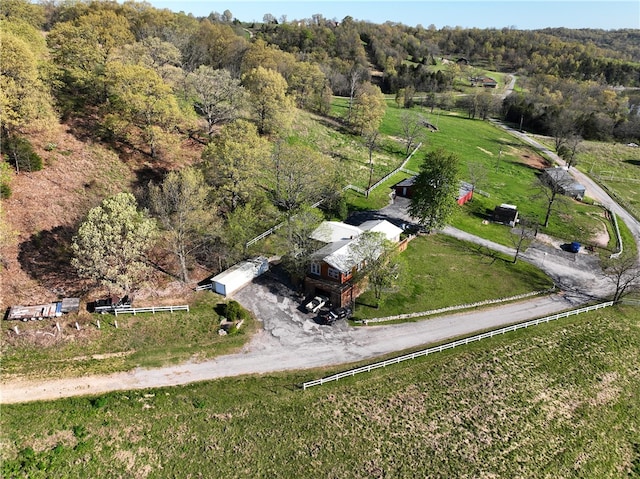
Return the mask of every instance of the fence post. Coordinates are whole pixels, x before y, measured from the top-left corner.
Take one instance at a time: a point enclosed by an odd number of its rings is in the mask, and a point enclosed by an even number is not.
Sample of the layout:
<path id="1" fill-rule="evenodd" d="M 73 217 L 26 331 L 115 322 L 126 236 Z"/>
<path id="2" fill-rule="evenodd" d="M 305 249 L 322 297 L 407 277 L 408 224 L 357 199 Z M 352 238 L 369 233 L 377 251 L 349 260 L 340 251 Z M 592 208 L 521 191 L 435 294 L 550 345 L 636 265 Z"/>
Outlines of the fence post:
<path id="1" fill-rule="evenodd" d="M 100 329 L 101 329 L 100 322 L 100 320 L 97 320 L 97 328 Z"/>

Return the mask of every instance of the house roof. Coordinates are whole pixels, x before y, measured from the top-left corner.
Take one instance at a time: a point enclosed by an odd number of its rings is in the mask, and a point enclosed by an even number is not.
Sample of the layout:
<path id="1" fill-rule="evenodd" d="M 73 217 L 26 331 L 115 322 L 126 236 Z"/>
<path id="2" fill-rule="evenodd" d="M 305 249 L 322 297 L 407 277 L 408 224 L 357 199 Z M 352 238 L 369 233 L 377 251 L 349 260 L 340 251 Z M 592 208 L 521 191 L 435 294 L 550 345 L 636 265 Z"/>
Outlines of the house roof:
<path id="1" fill-rule="evenodd" d="M 310 237 L 313 239 L 326 243 L 333 243 L 339 241 L 352 239 L 360 235 L 364 231 L 356 226 L 346 224 L 341 222 L 331 221 L 324 221 L 320 226 L 313 231 Z"/>
<path id="2" fill-rule="evenodd" d="M 385 220 L 370 220 L 359 225 L 359 229 L 360 228 L 365 231 L 379 232 L 384 234 L 387 239 L 392 241 L 396 239 L 403 231 L 402 229 Z"/>
<path id="3" fill-rule="evenodd" d="M 379 232 L 383 234 L 388 240 L 395 241 L 402 231 L 402 229 L 385 220 L 372 220 L 363 223 L 358 227 L 338 222 L 324 222 L 312 233 L 311 237 L 328 244 L 314 253 L 312 257 L 313 260 L 326 262 L 330 266 L 346 274 L 361 261 L 356 256 L 351 246 L 355 241 L 355 239 L 365 231 Z"/>
<path id="4" fill-rule="evenodd" d="M 568 172 L 568 171 L 561 167 L 545 168 L 544 171 L 547 175 L 554 183 L 559 184 L 566 190 L 585 191 L 586 189 L 583 185 L 575 181 L 575 180 Z"/>
<path id="5" fill-rule="evenodd" d="M 314 253 L 313 259 L 323 261 L 333 268 L 346 274 L 351 271 L 354 266 L 358 263 L 354 257 L 351 246 L 354 241 L 352 240 L 341 240 L 327 245 Z"/>
<path id="6" fill-rule="evenodd" d="M 414 177 L 407 178 L 394 185 L 393 187 L 406 187 L 413 186 L 415 182 L 416 176 L 412 176 Z"/>

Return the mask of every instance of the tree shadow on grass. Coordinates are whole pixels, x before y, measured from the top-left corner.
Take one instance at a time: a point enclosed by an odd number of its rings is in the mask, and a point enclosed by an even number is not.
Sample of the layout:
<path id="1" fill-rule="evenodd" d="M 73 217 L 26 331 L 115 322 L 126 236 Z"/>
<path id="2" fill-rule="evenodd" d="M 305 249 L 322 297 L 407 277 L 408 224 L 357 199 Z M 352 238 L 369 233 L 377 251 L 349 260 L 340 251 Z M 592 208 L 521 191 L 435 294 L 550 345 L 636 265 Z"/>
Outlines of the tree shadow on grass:
<path id="1" fill-rule="evenodd" d="M 640 160 L 636 159 L 631 159 L 633 160 L 625 160 L 624 163 L 627 163 L 636 166 L 640 166 Z"/>
<path id="2" fill-rule="evenodd" d="M 83 281 L 79 279 L 74 268 L 70 264 L 72 255 L 71 248 L 71 242 L 76 229 L 69 225 L 64 225 L 36 233 L 27 241 L 22 242 L 19 247 L 18 260 L 23 270 L 32 278 L 36 280 L 47 289 L 61 296 L 79 296 L 84 288 Z"/>

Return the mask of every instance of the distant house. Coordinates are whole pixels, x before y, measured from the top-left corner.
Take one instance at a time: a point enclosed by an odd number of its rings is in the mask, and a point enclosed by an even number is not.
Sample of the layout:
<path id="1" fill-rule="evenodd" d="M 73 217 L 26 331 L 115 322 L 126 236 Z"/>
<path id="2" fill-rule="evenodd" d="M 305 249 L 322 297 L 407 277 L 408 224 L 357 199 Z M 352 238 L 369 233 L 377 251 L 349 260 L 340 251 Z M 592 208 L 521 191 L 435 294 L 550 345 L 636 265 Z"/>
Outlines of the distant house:
<path id="1" fill-rule="evenodd" d="M 553 188 L 557 188 L 561 194 L 580 200 L 584 198 L 586 188 L 572 177 L 567 170 L 561 167 L 543 169 L 541 176 L 541 181 L 545 184 Z"/>
<path id="2" fill-rule="evenodd" d="M 472 86 L 481 86 L 487 88 L 495 88 L 498 86 L 498 82 L 494 79 L 490 77 L 486 76 L 481 76 L 479 77 L 473 77 L 471 78 L 471 82 Z"/>
<path id="3" fill-rule="evenodd" d="M 402 229 L 385 220 L 371 220 L 356 226 L 334 221 L 325 221 L 312 233 L 311 238 L 326 244 L 313 254 L 311 264 L 305 280 L 305 291 L 307 295 L 316 295 L 321 294 L 329 297 L 333 307 L 340 307 L 348 305 L 362 293 L 352 281 L 355 273 L 364 265 L 358 259 L 352 247 L 357 238 L 365 231 L 369 231 L 382 233 L 386 239 L 398 244 L 398 248 L 402 250 L 406 249 L 407 240 L 400 242 L 400 236 Z"/>
<path id="4" fill-rule="evenodd" d="M 396 196 L 411 198 L 413 193 L 413 189 L 416 177 L 408 178 L 392 186 Z M 458 193 L 456 197 L 456 202 L 461 206 L 473 198 L 473 185 L 466 182 L 461 181 L 460 184 Z"/>
<path id="5" fill-rule="evenodd" d="M 495 207 L 494 212 L 493 210 L 492 220 L 496 223 L 504 224 L 513 227 L 515 226 L 518 220 L 518 213 L 517 206 L 509 204 L 502 204 Z"/>

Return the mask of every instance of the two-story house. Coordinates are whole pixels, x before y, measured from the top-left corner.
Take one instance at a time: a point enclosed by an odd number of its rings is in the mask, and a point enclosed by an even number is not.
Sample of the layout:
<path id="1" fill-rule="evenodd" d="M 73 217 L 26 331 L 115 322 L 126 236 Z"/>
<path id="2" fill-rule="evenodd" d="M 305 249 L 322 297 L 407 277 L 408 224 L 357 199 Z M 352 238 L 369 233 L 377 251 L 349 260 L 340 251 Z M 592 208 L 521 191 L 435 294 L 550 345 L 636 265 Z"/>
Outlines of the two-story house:
<path id="1" fill-rule="evenodd" d="M 308 295 L 322 294 L 330 298 L 331 304 L 335 307 L 348 305 L 363 292 L 353 281 L 354 274 L 363 266 L 352 247 L 357 238 L 365 231 L 380 232 L 390 241 L 399 244 L 399 248 L 406 249 L 406 242 L 400 242 L 400 236 L 402 229 L 385 220 L 371 220 L 356 226 L 334 221 L 325 221 L 312 233 L 311 238 L 326 244 L 314 253 L 310 267 L 305 280 L 305 290 Z"/>

